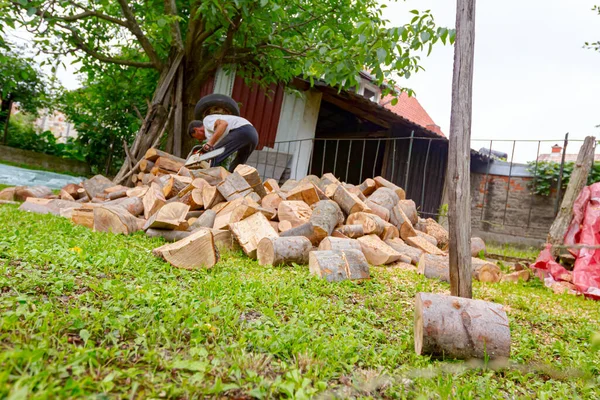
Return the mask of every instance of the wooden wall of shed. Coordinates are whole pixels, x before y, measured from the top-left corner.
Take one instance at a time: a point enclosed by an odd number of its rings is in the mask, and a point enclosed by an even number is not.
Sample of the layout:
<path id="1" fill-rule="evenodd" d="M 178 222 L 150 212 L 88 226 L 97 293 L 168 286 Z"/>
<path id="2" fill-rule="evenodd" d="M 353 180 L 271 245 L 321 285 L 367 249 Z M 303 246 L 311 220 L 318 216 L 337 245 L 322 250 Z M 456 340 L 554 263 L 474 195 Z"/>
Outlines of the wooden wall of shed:
<path id="1" fill-rule="evenodd" d="M 423 218 L 429 217 L 436 218 L 442 201 L 448 156 L 448 141 L 417 137 L 413 138 L 410 162 L 409 168 L 408 159 L 410 144 L 410 131 L 394 131 L 394 136 L 402 139 L 387 142 L 382 174 L 387 179 L 406 190 L 406 197 L 413 200 L 416 204 Z M 408 168 L 408 176 L 405 174 Z"/>

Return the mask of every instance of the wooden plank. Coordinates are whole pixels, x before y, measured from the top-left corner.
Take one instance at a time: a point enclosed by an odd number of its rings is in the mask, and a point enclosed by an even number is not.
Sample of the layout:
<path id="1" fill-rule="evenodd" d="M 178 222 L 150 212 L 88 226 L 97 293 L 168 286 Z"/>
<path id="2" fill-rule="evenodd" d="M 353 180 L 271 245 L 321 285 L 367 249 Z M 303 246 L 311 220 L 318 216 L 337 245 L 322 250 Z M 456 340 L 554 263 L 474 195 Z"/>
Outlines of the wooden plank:
<path id="1" fill-rule="evenodd" d="M 470 251 L 471 224 L 470 171 L 470 147 L 472 108 L 472 94 L 475 24 L 475 0 L 457 0 L 456 25 L 456 33 L 450 129 L 449 140 L 449 152 L 446 177 L 446 185 L 450 185 L 448 190 L 449 200 L 450 278 L 451 294 L 455 296 L 472 298 L 471 256 Z"/>

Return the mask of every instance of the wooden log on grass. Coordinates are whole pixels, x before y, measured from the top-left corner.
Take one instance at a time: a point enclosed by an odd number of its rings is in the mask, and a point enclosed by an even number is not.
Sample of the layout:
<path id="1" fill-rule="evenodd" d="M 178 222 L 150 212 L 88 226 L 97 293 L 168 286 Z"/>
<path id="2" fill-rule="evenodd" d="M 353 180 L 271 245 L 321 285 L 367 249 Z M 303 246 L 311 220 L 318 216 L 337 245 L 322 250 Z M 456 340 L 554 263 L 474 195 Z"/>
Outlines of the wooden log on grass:
<path id="1" fill-rule="evenodd" d="M 314 228 L 314 233 L 319 242 L 326 237 L 331 235 L 336 226 L 342 224 L 344 220 L 344 216 L 339 207 L 336 203 L 330 200 L 320 200 L 315 206 L 310 217 L 310 221 Z"/>
<path id="2" fill-rule="evenodd" d="M 352 249 L 362 251 L 361 243 L 356 240 L 357 239 L 343 238 L 329 237 L 324 238 L 319 245 L 318 250 L 345 250 Z"/>
<path id="3" fill-rule="evenodd" d="M 24 201 L 28 198 L 47 198 L 53 194 L 51 189 L 45 186 L 20 186 L 15 188 L 14 195 L 14 200 L 19 201 Z"/>
<path id="4" fill-rule="evenodd" d="M 193 233 L 189 231 L 170 230 L 160 229 L 151 228 L 146 230 L 146 235 L 150 237 L 159 237 L 163 238 L 166 242 L 175 242 L 183 239 L 191 235 Z"/>
<path id="5" fill-rule="evenodd" d="M 449 271 L 449 257 L 445 255 L 436 255 L 423 253 L 420 258 L 418 264 L 418 272 L 424 275 L 429 279 L 436 279 L 447 282 L 450 282 Z M 495 283 L 500 281 L 502 276 L 500 268 L 495 264 L 479 259 L 473 258 L 471 263 L 472 273 L 472 278 L 482 282 Z"/>
<path id="6" fill-rule="evenodd" d="M 387 244 L 401 254 L 408 257 L 411 261 L 407 261 L 414 265 L 418 265 L 420 258 L 424 252 L 421 250 L 405 244 L 403 240 L 399 238 L 395 239 L 391 239 L 385 240 L 386 244 Z"/>
<path id="7" fill-rule="evenodd" d="M 175 229 L 179 227 L 181 223 L 186 222 L 185 217 L 190 207 L 180 202 L 174 202 L 163 206 L 160 210 L 151 215 L 144 226 L 144 231 L 151 228 L 158 229 Z"/>
<path id="8" fill-rule="evenodd" d="M 430 293 L 417 293 L 415 301 L 415 313 L 414 332 L 415 350 L 418 355 L 429 355 L 437 357 L 463 359 L 506 358 L 510 357 L 511 338 L 508 318 L 502 305 L 481 300 L 476 300 Z"/>
<path id="9" fill-rule="evenodd" d="M 123 208 L 116 206 L 103 206 L 99 207 L 95 207 L 93 212 L 94 216 L 93 230 L 97 232 L 111 232 L 117 234 L 123 234 L 127 235 L 133 233 L 142 229 L 145 221 L 137 218 L 132 215 Z"/>
<path id="10" fill-rule="evenodd" d="M 348 279 L 353 280 L 362 280 L 369 279 L 370 276 L 368 263 L 364 255 L 361 251 L 351 249 L 349 250 L 327 250 L 311 251 L 309 254 L 309 270 L 311 274 L 327 280 L 329 282 L 336 282 Z"/>
<path id="11" fill-rule="evenodd" d="M 180 240 L 173 243 L 166 244 L 153 250 L 153 254 L 164 259 L 172 265 L 179 268 L 188 269 L 211 268 L 218 262 L 219 256 L 215 244 L 213 234 L 209 229 L 201 229 Z"/>
<path id="12" fill-rule="evenodd" d="M 78 208 L 72 210 L 70 220 L 75 224 L 84 226 L 92 230 L 94 226 L 94 210 L 87 208 Z"/>
<path id="13" fill-rule="evenodd" d="M 280 203 L 277 212 L 278 219 L 280 223 L 284 221 L 289 221 L 290 225 L 290 228 L 300 225 L 309 221 L 311 217 L 313 211 L 308 204 L 303 201 L 295 200 L 285 200 Z"/>
<path id="14" fill-rule="evenodd" d="M 229 225 L 232 234 L 239 243 L 246 255 L 253 259 L 256 259 L 256 251 L 259 241 L 266 237 L 277 237 L 279 236 L 264 215 L 260 213 L 256 213 L 241 221 Z"/>
<path id="15" fill-rule="evenodd" d="M 346 215 L 350 215 L 355 213 L 360 212 L 370 211 L 369 207 L 355 195 L 351 193 L 340 184 L 336 189 L 332 199 L 339 205 Z"/>
<path id="16" fill-rule="evenodd" d="M 375 235 L 368 235 L 355 239 L 360 243 L 362 251 L 364 254 L 368 262 L 372 265 L 383 265 L 392 263 L 399 260 L 401 258 L 401 254 L 388 245 L 377 236 Z"/>
<path id="17" fill-rule="evenodd" d="M 425 233 L 435 237 L 438 243 L 438 247 L 442 249 L 446 249 L 449 244 L 449 232 L 442 226 L 433 219 L 429 218 L 425 220 L 426 226 Z"/>
<path id="18" fill-rule="evenodd" d="M 411 246 L 419 249 L 429 254 L 440 255 L 446 255 L 444 252 L 428 241 L 424 238 L 419 236 L 415 236 L 413 237 L 409 237 L 405 239 L 406 243 Z"/>
<path id="19" fill-rule="evenodd" d="M 481 238 L 477 237 L 472 237 L 471 240 L 471 256 L 473 257 L 477 257 L 481 254 L 485 255 L 486 253 L 486 247 L 485 243 Z"/>
<path id="20" fill-rule="evenodd" d="M 16 190 L 16 187 L 8 187 L 1 190 L 0 191 L 0 200 L 12 201 L 16 200 L 14 198 L 14 194 Z"/>
<path id="21" fill-rule="evenodd" d="M 219 191 L 225 200 L 230 201 L 240 197 L 244 197 L 252 191 L 251 187 L 245 179 L 238 173 L 234 172 L 226 177 L 221 183 L 216 186 L 218 191 Z"/>
<path id="22" fill-rule="evenodd" d="M 149 189 L 143 198 L 144 214 L 144 218 L 147 219 L 153 214 L 161 208 L 166 202 L 164 195 L 160 186 L 156 183 L 152 182 Z"/>
<path id="23" fill-rule="evenodd" d="M 354 239 L 359 237 L 364 236 L 363 224 L 350 224 L 348 225 L 343 225 L 336 229 L 339 232 L 343 235 L 349 238 L 354 238 Z"/>
<path id="24" fill-rule="evenodd" d="M 303 265 L 308 263 L 309 253 L 312 248 L 311 242 L 308 238 L 301 236 L 293 237 L 266 237 L 260 240 L 257 249 L 257 259 L 259 265 L 271 265 L 275 266 L 293 263 Z"/>
<path id="25" fill-rule="evenodd" d="M 104 189 L 114 186 L 113 182 L 107 178 L 101 175 L 97 175 L 81 183 L 88 197 L 91 199 L 98 196 L 99 194 L 104 192 Z"/>

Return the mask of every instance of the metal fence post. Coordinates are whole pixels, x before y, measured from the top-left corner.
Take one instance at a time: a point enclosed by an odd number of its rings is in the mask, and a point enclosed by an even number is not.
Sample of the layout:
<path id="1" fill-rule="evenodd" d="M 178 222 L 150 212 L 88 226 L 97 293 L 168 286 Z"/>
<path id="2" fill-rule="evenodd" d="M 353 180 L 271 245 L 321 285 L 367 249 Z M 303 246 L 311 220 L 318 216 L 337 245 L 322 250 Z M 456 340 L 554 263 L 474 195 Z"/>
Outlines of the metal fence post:
<path id="1" fill-rule="evenodd" d="M 411 159 L 413 142 L 414 134 L 414 130 L 413 130 L 410 137 L 409 148 L 407 161 L 407 165 L 405 173 L 405 177 L 404 190 L 408 192 L 408 182 L 409 174 Z"/>
<path id="2" fill-rule="evenodd" d="M 562 184 L 564 169 L 565 159 L 568 142 L 568 139 L 569 133 L 566 133 L 565 137 L 564 142 L 562 157 L 559 175 L 557 187 L 557 196 L 555 204 L 554 215 L 556 216 L 558 213 L 560 202 L 560 198 L 562 190 Z"/>
<path id="3" fill-rule="evenodd" d="M 484 212 L 487 194 L 488 188 L 488 181 L 489 177 L 490 165 L 492 157 L 492 152 L 493 140 L 490 140 L 490 146 L 488 156 L 488 160 L 484 184 L 484 191 L 482 197 L 482 205 L 481 212 L 480 221 L 483 221 L 484 216 Z"/>
<path id="4" fill-rule="evenodd" d="M 530 226 L 531 217 L 533 206 L 533 201 L 535 193 L 535 191 L 537 188 L 537 178 L 538 168 L 539 156 L 541 141 L 538 141 L 538 145 L 537 150 L 535 163 L 534 176 L 533 189 L 531 190 L 530 199 L 530 210 L 529 208 L 527 227 L 528 229 Z"/>
<path id="5" fill-rule="evenodd" d="M 509 169 L 509 174 L 507 186 L 507 192 L 505 202 L 505 207 L 503 219 L 503 225 L 507 224 L 506 223 L 506 218 L 508 203 L 510 191 L 510 185 L 511 181 L 513 164 L 514 160 L 514 153 L 516 144 L 516 140 L 514 140 L 512 149 L 510 166 Z"/>

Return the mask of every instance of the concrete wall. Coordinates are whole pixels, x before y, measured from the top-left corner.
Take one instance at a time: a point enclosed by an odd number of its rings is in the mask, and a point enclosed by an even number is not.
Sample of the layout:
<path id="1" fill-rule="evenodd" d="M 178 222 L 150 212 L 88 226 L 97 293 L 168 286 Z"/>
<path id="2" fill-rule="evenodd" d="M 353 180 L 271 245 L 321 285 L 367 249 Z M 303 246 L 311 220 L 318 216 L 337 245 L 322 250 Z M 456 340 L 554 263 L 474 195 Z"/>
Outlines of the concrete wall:
<path id="1" fill-rule="evenodd" d="M 543 196 L 532 194 L 529 188 L 534 177 L 519 176 L 510 178 L 510 191 L 508 176 L 490 174 L 487 178 L 487 191 L 486 187 L 486 175 L 479 173 L 471 173 L 471 196 L 472 200 L 471 219 L 473 236 L 479 236 L 488 241 L 499 243 L 507 243 L 521 247 L 539 246 L 543 244 L 554 219 L 555 193 L 550 196 Z"/>
<path id="2" fill-rule="evenodd" d="M 0 145 L 0 160 L 20 164 L 26 164 L 32 166 L 38 166 L 44 169 L 60 172 L 67 172 L 84 176 L 89 175 L 90 171 L 89 166 L 85 163 L 74 160 L 66 159 L 50 155 Z"/>

